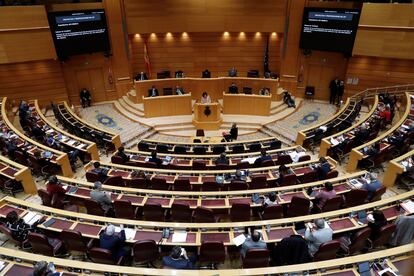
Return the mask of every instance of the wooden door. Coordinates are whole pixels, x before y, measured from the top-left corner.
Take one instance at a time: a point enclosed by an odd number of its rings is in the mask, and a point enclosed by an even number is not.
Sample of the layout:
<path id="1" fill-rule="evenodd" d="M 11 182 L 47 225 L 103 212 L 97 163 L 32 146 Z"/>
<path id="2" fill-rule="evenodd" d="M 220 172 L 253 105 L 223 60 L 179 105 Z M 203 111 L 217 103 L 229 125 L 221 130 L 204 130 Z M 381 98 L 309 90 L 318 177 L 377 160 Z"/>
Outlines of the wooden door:
<path id="1" fill-rule="evenodd" d="M 92 97 L 93 102 L 105 101 L 106 99 L 104 79 L 103 73 L 101 68 L 91 68 L 87 69 L 76 70 L 76 76 L 77 86 L 79 93 L 84 88 L 89 90 Z"/>
<path id="2" fill-rule="evenodd" d="M 92 68 L 94 69 L 89 69 L 89 75 L 92 86 L 91 94 L 94 101 L 105 101 L 106 99 L 105 87 L 104 80 L 104 76 L 102 70 L 102 68 Z"/>

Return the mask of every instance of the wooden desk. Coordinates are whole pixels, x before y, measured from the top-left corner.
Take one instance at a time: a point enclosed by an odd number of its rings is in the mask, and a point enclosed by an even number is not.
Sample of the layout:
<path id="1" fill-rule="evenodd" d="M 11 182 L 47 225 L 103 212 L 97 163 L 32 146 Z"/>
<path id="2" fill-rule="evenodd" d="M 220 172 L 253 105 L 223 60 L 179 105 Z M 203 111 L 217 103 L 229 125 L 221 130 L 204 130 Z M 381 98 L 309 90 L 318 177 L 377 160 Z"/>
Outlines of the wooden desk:
<path id="1" fill-rule="evenodd" d="M 414 150 L 411 150 L 405 154 L 390 161 L 388 165 L 387 169 L 384 174 L 384 177 L 382 182 L 384 186 L 389 187 L 393 186 L 394 185 L 396 180 L 399 175 L 406 171 L 406 169 L 402 163 L 404 161 L 414 155 Z"/>
<path id="2" fill-rule="evenodd" d="M 90 159 L 94 159 L 99 160 L 99 155 L 96 143 L 86 140 L 71 134 L 61 129 L 54 124 L 50 122 L 43 114 L 38 103 L 38 99 L 33 102 L 38 118 L 39 118 L 38 122 L 41 122 L 49 127 L 49 130 L 45 132 L 47 134 L 49 133 L 53 135 L 54 139 L 58 140 L 64 144 L 68 147 L 73 149 L 73 150 L 77 149 L 87 154 Z M 66 139 L 57 139 L 61 136 L 66 136 Z"/>
<path id="3" fill-rule="evenodd" d="M 222 123 L 221 112 L 220 104 L 218 103 L 202 104 L 204 103 L 196 103 L 194 106 L 194 110 L 193 125 L 198 129 L 211 130 L 215 130 L 219 129 Z"/>
<path id="4" fill-rule="evenodd" d="M 98 139 L 102 139 L 100 138 L 94 137 L 94 132 L 102 133 L 104 136 L 101 138 L 106 142 L 112 144 L 114 149 L 120 148 L 121 144 L 120 135 L 103 129 L 96 126 L 84 120 L 77 116 L 67 103 L 66 101 L 65 101 L 58 104 L 57 109 L 60 115 L 64 122 L 72 128 L 74 128 L 81 132 L 87 131 L 92 137 Z"/>
<path id="5" fill-rule="evenodd" d="M 37 188 L 32 176 L 31 171 L 29 168 L 15 162 L 1 155 L 0 156 L 0 174 L 10 179 L 16 180 L 16 181 L 21 183 L 23 187 L 26 194 L 37 194 Z"/>
<path id="6" fill-rule="evenodd" d="M 356 124 L 340 132 L 335 134 L 328 137 L 323 138 L 320 145 L 319 157 L 323 157 L 327 156 L 330 149 L 334 147 L 331 142 L 331 139 L 338 139 L 336 138 L 345 136 L 349 139 L 353 139 L 355 137 L 349 132 L 351 132 L 356 128 L 365 123 L 368 123 L 377 109 L 379 103 L 378 99 L 378 95 L 375 95 L 375 98 L 374 103 L 370 111 L 365 117 L 365 118 L 361 120 Z"/>
<path id="7" fill-rule="evenodd" d="M 223 93 L 223 114 L 239 114 L 248 115 L 265 116 L 269 116 L 270 114 L 271 100 L 271 96 L 254 95 L 238 94 L 229 94 Z"/>
<path id="8" fill-rule="evenodd" d="M 191 92 L 190 94 L 178 95 L 163 96 L 151 97 L 142 97 L 142 101 L 144 105 L 145 118 L 164 116 L 185 115 L 189 115 L 192 113 L 191 106 Z"/>
<path id="9" fill-rule="evenodd" d="M 346 169 L 348 172 L 352 172 L 356 170 L 358 166 L 359 161 L 365 158 L 364 154 L 362 151 L 363 148 L 368 147 L 389 137 L 404 124 L 409 117 L 410 112 L 411 108 L 411 103 L 414 102 L 414 99 L 409 96 L 411 95 L 407 92 L 405 95 L 405 100 L 406 106 L 405 111 L 400 120 L 391 128 L 380 136 L 364 144 L 352 149 L 352 150 L 349 156 L 349 160 Z"/>
<path id="10" fill-rule="evenodd" d="M 279 85 L 278 79 L 251 78 L 242 77 L 222 77 L 218 78 L 179 78 L 159 79 L 140 81 L 135 81 L 134 83 L 136 91 L 136 102 L 141 104 L 143 97 L 148 96 L 148 90 L 154 85 L 162 95 L 163 88 L 173 88 L 177 85 L 182 86 L 186 93 L 191 92 L 193 100 L 199 100 L 201 97 L 203 92 L 207 91 L 212 100 L 222 99 L 222 91 L 228 91 L 228 87 L 234 82 L 240 92 L 243 91 L 243 87 L 251 87 L 254 94 L 259 94 L 259 90 L 265 87 L 269 89 L 272 100 L 277 101 L 281 100 L 281 95 L 277 93 Z"/>
<path id="11" fill-rule="evenodd" d="M 368 253 L 325 261 L 313 262 L 296 265 L 274 266 L 263 268 L 239 269 L 221 269 L 213 271 L 218 275 L 227 276 L 245 275 L 298 274 L 312 270 L 316 271 L 311 275 L 320 276 L 324 275 L 329 276 L 355 276 L 360 274 L 357 272 L 358 264 L 362 262 L 373 262 L 377 260 L 387 258 L 388 265 L 392 268 L 397 268 L 402 275 L 412 275 L 407 271 L 401 271 L 401 264 L 406 264 L 409 270 L 412 259 L 411 253 L 414 249 L 414 244 L 410 244 Z M 1 247 L 0 253 L 6 265 L 1 274 L 6 276 L 25 275 L 30 275 L 33 271 L 33 262 L 43 261 L 52 262 L 59 268 L 59 272 L 63 272 L 63 276 L 74 276 L 73 269 L 79 270 L 79 275 L 102 275 L 105 273 L 119 273 L 121 268 L 123 274 L 130 275 L 160 275 L 171 276 L 175 275 L 190 276 L 207 276 L 212 274 L 210 270 L 182 270 L 151 268 L 135 267 L 129 267 L 94 263 L 87 261 L 81 261 L 45 256 L 31 253 L 9 248 Z"/>

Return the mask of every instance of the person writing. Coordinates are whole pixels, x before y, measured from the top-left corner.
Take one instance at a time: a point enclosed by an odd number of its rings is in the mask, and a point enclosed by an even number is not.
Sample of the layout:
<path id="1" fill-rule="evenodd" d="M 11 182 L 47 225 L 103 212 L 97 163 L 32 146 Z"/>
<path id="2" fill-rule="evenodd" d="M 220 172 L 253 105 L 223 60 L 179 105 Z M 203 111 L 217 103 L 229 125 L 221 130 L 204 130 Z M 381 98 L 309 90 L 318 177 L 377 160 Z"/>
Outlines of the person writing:
<path id="1" fill-rule="evenodd" d="M 209 95 L 208 96 L 207 92 L 203 92 L 202 94 L 201 103 L 204 104 L 209 104 L 211 103 L 211 99 Z"/>
<path id="2" fill-rule="evenodd" d="M 194 268 L 194 264 L 196 260 L 195 255 L 191 258 L 188 257 L 185 249 L 181 247 L 177 246 L 175 246 L 172 250 L 169 256 L 167 256 L 163 257 L 162 261 L 164 268 L 183 269 L 192 269 Z"/>

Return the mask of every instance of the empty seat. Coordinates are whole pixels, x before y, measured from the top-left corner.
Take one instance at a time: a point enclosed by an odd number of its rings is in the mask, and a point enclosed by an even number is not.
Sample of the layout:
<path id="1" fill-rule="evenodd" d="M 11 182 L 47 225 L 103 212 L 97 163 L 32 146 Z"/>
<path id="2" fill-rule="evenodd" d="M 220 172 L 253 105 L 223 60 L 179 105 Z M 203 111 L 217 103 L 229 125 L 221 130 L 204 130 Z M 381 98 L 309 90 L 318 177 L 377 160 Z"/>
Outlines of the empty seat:
<path id="1" fill-rule="evenodd" d="M 179 179 L 181 178 L 174 180 L 173 189 L 175 191 L 191 191 L 191 187 L 190 180 L 188 179 Z"/>
<path id="2" fill-rule="evenodd" d="M 247 190 L 249 188 L 248 184 L 244 181 L 238 180 L 232 180 L 228 187 L 229 191 L 243 190 Z"/>
<path id="3" fill-rule="evenodd" d="M 157 245 L 155 241 L 153 240 L 139 240 L 141 241 L 136 241 L 133 246 L 133 254 L 134 262 L 140 264 L 151 264 L 153 267 L 152 262 L 156 261 L 159 257 L 159 250 Z"/>
<path id="4" fill-rule="evenodd" d="M 316 253 L 314 255 L 314 262 L 328 260 L 332 260 L 336 258 L 337 251 L 339 250 L 340 246 L 340 242 L 336 240 L 332 240 L 321 244 L 318 249 Z"/>
<path id="5" fill-rule="evenodd" d="M 251 181 L 249 185 L 249 189 L 253 190 L 256 189 L 262 189 L 267 188 L 267 180 L 266 175 L 254 175 L 252 176 L 251 177 Z"/>
<path id="6" fill-rule="evenodd" d="M 32 251 L 36 254 L 39 254 L 53 257 L 63 253 L 64 248 L 63 243 L 59 239 L 49 238 L 46 235 L 38 233 L 30 232 L 28 235 L 28 240 L 32 247 Z"/>
<path id="7" fill-rule="evenodd" d="M 213 211 L 210 209 L 203 207 L 197 207 L 194 211 L 193 215 L 193 219 L 195 223 L 209 223 L 218 222 L 219 220 L 219 218 L 215 216 Z"/>
<path id="8" fill-rule="evenodd" d="M 269 265 L 269 251 L 266 249 L 249 249 L 246 253 L 245 257 L 243 259 L 243 268 L 249 268 L 268 267 Z"/>
<path id="9" fill-rule="evenodd" d="M 212 268 L 216 268 L 216 264 L 223 263 L 224 263 L 226 254 L 225 253 L 225 249 L 224 245 L 222 241 L 203 241 L 200 248 L 200 252 L 199 261 L 202 262 L 207 262 L 211 264 Z"/>
<path id="10" fill-rule="evenodd" d="M 193 149 L 194 154 L 198 155 L 202 155 L 206 154 L 207 149 L 205 148 L 207 147 L 201 146 L 194 146 Z"/>
<path id="11" fill-rule="evenodd" d="M 232 222 L 249 221 L 250 219 L 251 213 L 250 204 L 246 203 L 233 203 L 230 210 L 230 217 Z"/>
<path id="12" fill-rule="evenodd" d="M 153 177 L 151 180 L 151 185 L 152 189 L 157 190 L 168 190 L 170 189 L 170 185 L 167 183 L 165 178 L 157 177 Z"/>
<path id="13" fill-rule="evenodd" d="M 191 222 L 192 212 L 189 205 L 187 204 L 177 203 L 173 203 L 171 207 L 171 220 L 175 222 Z"/>
<path id="14" fill-rule="evenodd" d="M 283 217 L 283 206 L 279 205 L 273 205 L 271 206 L 266 206 L 261 214 L 260 212 L 259 215 L 261 219 L 261 220 L 265 220 L 278 219 Z"/>
<path id="15" fill-rule="evenodd" d="M 287 215 L 288 217 L 292 217 L 301 216 L 309 214 L 310 200 L 303 198 L 294 196 L 291 200 L 291 202 L 287 210 Z"/>
<path id="16" fill-rule="evenodd" d="M 87 239 L 83 237 L 81 232 L 67 229 L 64 229 L 60 234 L 60 238 L 64 244 L 66 249 L 67 250 L 71 252 L 78 252 L 83 253 L 86 257 L 86 255 L 92 244 L 92 239 Z"/>
<path id="17" fill-rule="evenodd" d="M 347 255 L 352 255 L 359 252 L 364 249 L 367 245 L 367 242 L 371 234 L 371 229 L 367 227 L 365 228 L 360 230 L 354 234 L 351 238 L 351 243 L 347 244 L 341 242 L 341 248 L 343 252 Z"/>
<path id="18" fill-rule="evenodd" d="M 352 189 L 352 190 L 346 193 L 345 194 L 345 203 L 346 207 L 351 207 L 358 206 L 365 203 L 366 200 L 368 195 L 368 191 L 367 190 L 359 189 Z"/>
<path id="19" fill-rule="evenodd" d="M 174 153 L 179 154 L 186 154 L 187 150 L 185 146 L 176 145 L 174 148 Z"/>
<path id="20" fill-rule="evenodd" d="M 212 148 L 213 154 L 222 154 L 220 153 L 225 152 L 226 148 L 225 150 L 225 146 L 213 146 Z"/>
<path id="21" fill-rule="evenodd" d="M 97 247 L 94 247 L 89 250 L 89 257 L 93 262 L 98 263 L 113 265 L 121 265 L 125 259 L 121 256 L 118 260 L 113 260 L 112 253 L 110 250 L 105 249 Z"/>
<path id="22" fill-rule="evenodd" d="M 217 182 L 213 181 L 205 181 L 207 182 L 203 182 L 201 186 L 201 190 L 204 191 L 220 191 L 221 189 L 221 188 Z"/>
<path id="23" fill-rule="evenodd" d="M 343 200 L 341 196 L 337 196 L 327 200 L 325 204 L 322 208 L 322 209 L 317 205 L 315 205 L 315 206 L 319 212 L 327 212 L 332 211 L 339 210 L 339 209 L 343 202 Z"/>
<path id="24" fill-rule="evenodd" d="M 114 208 L 115 216 L 118 218 L 131 219 L 135 219 L 137 214 L 137 208 L 132 205 L 130 201 L 126 200 L 114 200 Z"/>
<path id="25" fill-rule="evenodd" d="M 124 180 L 123 180 L 122 176 L 111 176 L 106 179 L 103 184 L 107 185 L 123 187 L 125 186 Z"/>
<path id="26" fill-rule="evenodd" d="M 143 207 L 143 215 L 145 220 L 150 221 L 165 221 L 165 212 L 161 205 L 162 204 L 154 203 L 145 203 Z"/>

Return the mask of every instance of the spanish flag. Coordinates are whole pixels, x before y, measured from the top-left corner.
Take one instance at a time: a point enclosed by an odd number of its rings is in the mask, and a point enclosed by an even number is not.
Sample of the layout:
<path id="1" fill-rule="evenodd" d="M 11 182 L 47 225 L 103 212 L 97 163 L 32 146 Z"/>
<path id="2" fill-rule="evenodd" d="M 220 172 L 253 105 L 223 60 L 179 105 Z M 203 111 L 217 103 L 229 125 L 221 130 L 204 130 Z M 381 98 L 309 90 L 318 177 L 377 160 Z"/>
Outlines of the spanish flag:
<path id="1" fill-rule="evenodd" d="M 146 66 L 148 77 L 149 78 L 151 78 L 151 66 L 150 59 L 147 46 L 147 42 L 145 40 L 144 45 L 144 61 Z"/>

